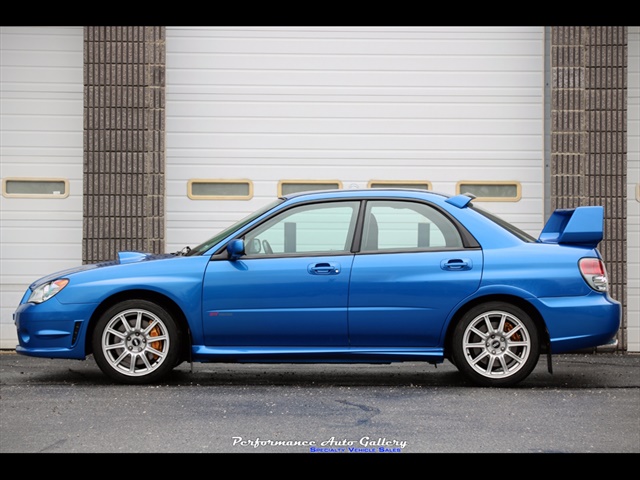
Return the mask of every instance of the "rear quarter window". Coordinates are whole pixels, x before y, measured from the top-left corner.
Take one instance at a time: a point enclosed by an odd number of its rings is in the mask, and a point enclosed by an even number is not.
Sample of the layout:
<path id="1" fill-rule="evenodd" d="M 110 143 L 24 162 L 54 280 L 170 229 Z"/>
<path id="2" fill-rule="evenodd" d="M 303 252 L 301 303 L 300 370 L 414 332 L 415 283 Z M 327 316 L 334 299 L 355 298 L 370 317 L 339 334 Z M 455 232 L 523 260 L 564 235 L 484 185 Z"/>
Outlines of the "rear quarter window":
<path id="1" fill-rule="evenodd" d="M 469 205 L 472 209 L 490 220 L 496 224 L 521 240 L 528 243 L 535 243 L 537 240 L 533 237 L 527 233 L 515 226 L 496 216 L 474 205 Z"/>

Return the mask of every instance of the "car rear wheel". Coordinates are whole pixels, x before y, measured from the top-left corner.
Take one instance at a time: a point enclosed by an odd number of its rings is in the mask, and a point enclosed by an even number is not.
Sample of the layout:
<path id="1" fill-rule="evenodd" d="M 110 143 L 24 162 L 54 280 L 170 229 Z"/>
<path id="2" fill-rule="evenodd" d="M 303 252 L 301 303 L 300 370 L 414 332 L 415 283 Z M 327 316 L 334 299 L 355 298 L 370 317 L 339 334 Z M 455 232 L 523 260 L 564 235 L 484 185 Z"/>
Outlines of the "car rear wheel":
<path id="1" fill-rule="evenodd" d="M 453 336 L 452 354 L 453 362 L 462 374 L 476 384 L 483 386 L 493 386 L 504 387 L 514 385 L 528 376 L 535 367 L 539 358 L 539 339 L 536 327 L 530 316 L 520 308 L 504 302 L 490 302 L 475 307 L 466 313 L 456 327 Z"/>
<path id="2" fill-rule="evenodd" d="M 160 306 L 145 300 L 128 300 L 113 306 L 102 315 L 96 326 L 92 340 L 95 361 L 101 370 L 109 377 L 119 382 L 133 384 L 149 383 L 158 381 L 177 365 L 179 360 L 179 331 L 175 322 L 169 313 Z"/>

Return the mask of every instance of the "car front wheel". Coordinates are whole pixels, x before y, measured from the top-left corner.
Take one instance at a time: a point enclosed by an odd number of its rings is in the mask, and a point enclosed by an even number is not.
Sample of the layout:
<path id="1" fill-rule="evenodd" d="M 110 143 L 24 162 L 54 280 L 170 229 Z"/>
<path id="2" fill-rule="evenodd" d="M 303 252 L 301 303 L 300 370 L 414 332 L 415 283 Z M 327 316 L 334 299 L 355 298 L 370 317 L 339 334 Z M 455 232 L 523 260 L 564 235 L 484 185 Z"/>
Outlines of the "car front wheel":
<path id="1" fill-rule="evenodd" d="M 535 367 L 539 358 L 539 339 L 535 324 L 528 314 L 516 306 L 502 302 L 490 302 L 475 307 L 466 313 L 456 327 L 454 332 L 452 350 L 453 362 L 462 374 L 476 384 L 483 386 L 493 386 L 504 387 L 514 385 L 528 376 Z"/>
<path id="2" fill-rule="evenodd" d="M 179 342 L 179 332 L 176 324 L 169 313 L 158 305 L 145 300 L 128 300 L 113 306 L 102 315 L 96 325 L 92 341 L 95 361 L 101 370 L 112 379 L 122 383 L 137 384 L 157 382 L 178 364 Z"/>

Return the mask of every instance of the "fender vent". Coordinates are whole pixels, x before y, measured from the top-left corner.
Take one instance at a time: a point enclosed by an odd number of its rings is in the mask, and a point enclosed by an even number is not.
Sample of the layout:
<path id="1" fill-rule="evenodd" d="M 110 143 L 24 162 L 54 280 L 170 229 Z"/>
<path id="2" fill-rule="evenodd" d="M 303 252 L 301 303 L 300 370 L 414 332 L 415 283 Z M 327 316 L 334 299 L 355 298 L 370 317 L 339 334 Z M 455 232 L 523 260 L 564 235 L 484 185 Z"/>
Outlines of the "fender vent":
<path id="1" fill-rule="evenodd" d="M 76 344 L 76 343 L 81 325 L 82 322 L 81 321 L 77 321 L 76 323 L 75 321 L 74 328 L 72 338 L 72 343 L 71 341 L 72 346 Z"/>

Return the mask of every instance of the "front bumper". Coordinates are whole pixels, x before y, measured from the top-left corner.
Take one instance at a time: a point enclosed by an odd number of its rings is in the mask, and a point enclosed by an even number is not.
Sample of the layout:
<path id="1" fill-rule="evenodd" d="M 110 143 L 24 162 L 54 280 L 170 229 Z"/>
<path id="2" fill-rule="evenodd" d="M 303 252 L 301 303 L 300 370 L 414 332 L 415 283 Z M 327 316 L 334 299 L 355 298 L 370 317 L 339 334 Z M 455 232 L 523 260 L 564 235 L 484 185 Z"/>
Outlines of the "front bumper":
<path id="1" fill-rule="evenodd" d="M 52 358 L 84 359 L 86 355 L 85 341 L 88 324 L 95 305 L 83 304 L 61 304 L 55 297 L 41 304 L 23 303 L 18 307 L 13 316 L 19 343 L 16 347 L 16 352 L 23 355 Z"/>

